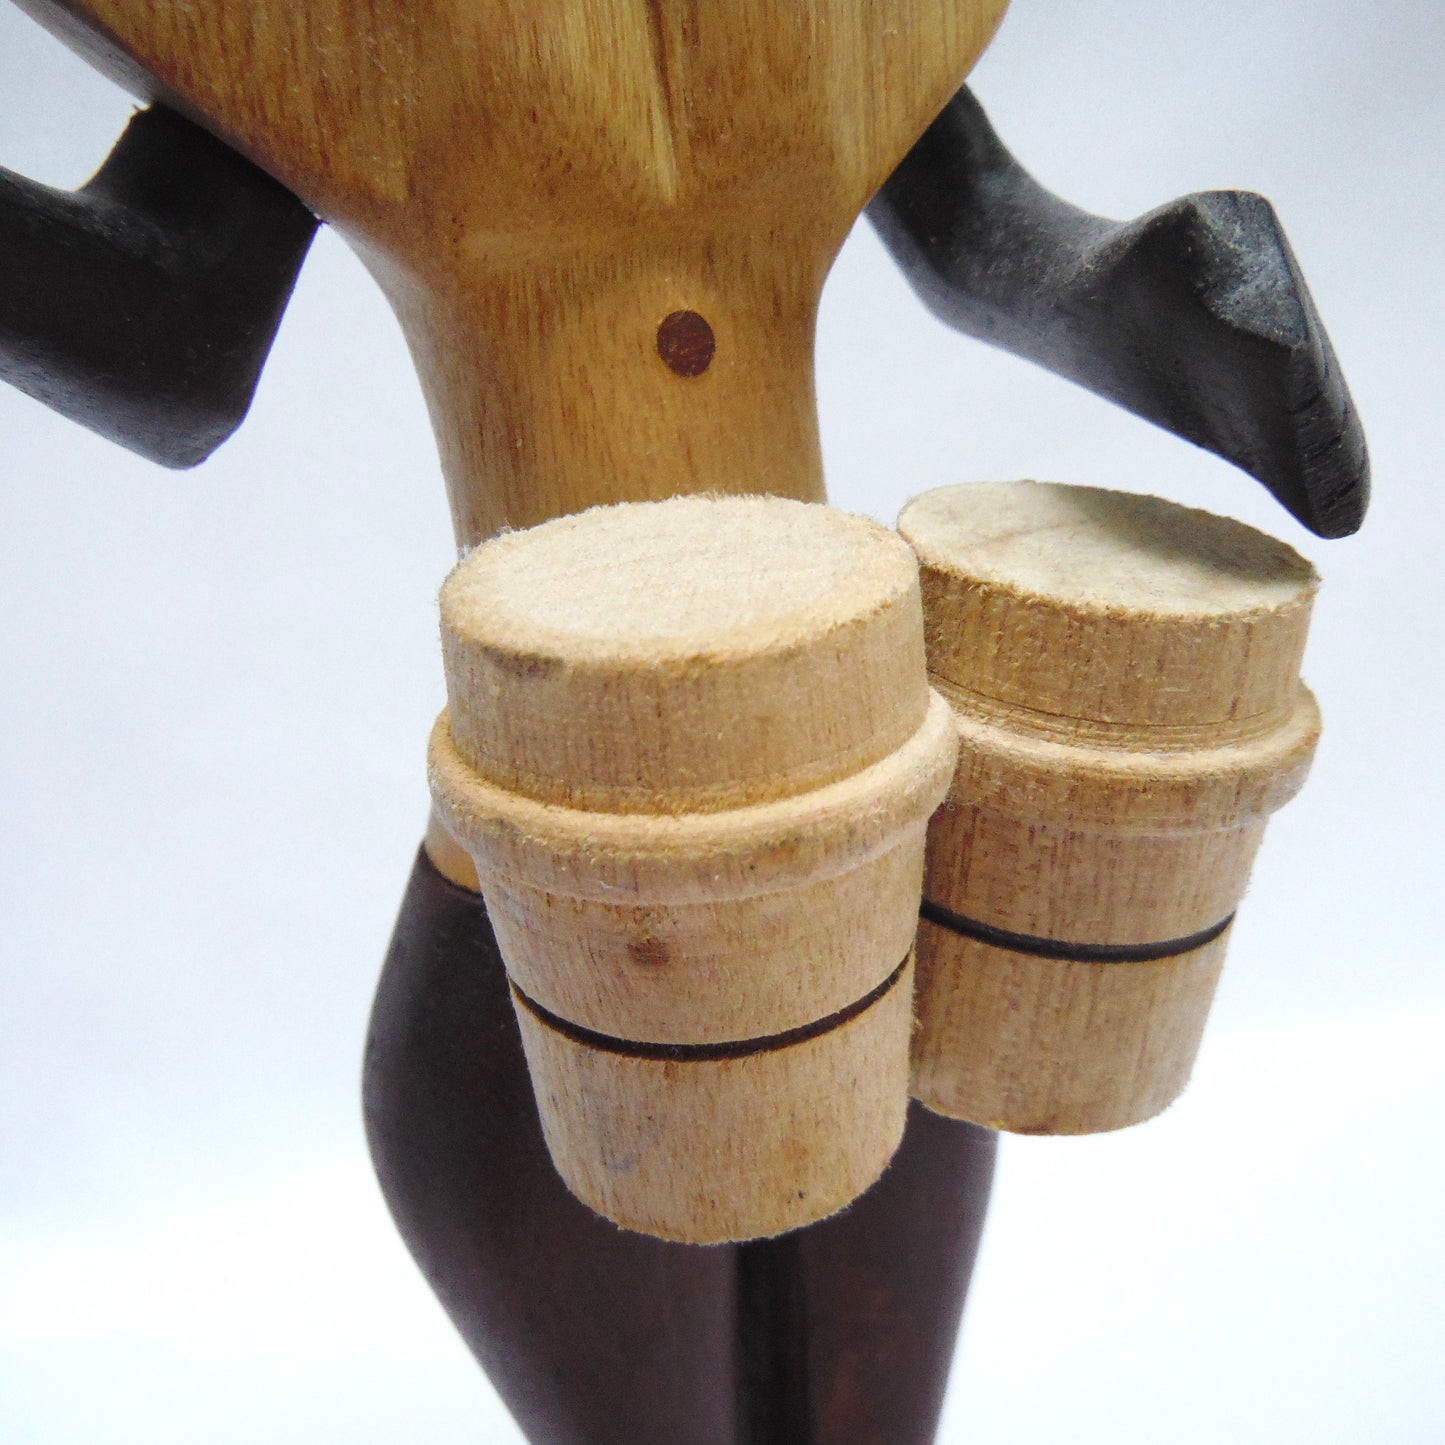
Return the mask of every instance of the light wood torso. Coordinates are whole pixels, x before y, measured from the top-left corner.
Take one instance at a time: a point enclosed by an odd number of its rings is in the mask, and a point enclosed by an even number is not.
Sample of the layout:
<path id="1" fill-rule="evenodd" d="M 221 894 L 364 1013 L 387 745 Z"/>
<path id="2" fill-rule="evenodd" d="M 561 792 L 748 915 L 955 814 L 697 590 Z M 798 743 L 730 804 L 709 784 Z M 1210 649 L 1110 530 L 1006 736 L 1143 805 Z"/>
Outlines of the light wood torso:
<path id="1" fill-rule="evenodd" d="M 45 24 L 155 96 L 182 107 L 281 180 L 354 244 L 392 301 L 419 365 L 462 545 L 592 504 L 710 490 L 823 496 L 813 389 L 813 325 L 823 278 L 858 212 L 958 86 L 997 26 L 1008 0 L 742 0 L 718 7 L 672 0 L 246 0 L 157 5 L 151 0 L 24 0 Z M 701 313 L 716 334 L 716 357 L 702 376 L 678 377 L 657 355 L 657 324 L 677 309 Z"/>

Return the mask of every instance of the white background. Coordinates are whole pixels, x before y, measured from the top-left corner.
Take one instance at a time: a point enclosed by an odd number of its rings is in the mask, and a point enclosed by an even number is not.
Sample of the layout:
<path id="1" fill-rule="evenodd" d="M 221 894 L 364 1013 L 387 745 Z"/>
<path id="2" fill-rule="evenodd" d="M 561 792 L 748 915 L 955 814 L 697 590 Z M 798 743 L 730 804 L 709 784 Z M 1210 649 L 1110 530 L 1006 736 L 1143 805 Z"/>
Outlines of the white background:
<path id="1" fill-rule="evenodd" d="M 425 811 L 422 744 L 441 697 L 432 598 L 452 555 L 441 485 L 417 389 L 394 322 L 357 262 L 327 233 L 309 259 L 249 421 L 215 459 L 190 476 L 153 469 L 7 391 L 0 419 L 0 1436 L 8 1445 L 521 1441 L 395 1239 L 366 1162 L 356 1101 L 360 1048 L 371 989 Z M 1334 544 L 1308 538 L 1244 475 L 1062 382 L 944 330 L 920 309 L 866 227 L 850 239 L 824 297 L 818 380 L 830 487 L 838 504 L 891 520 L 907 496 L 938 483 L 1025 475 L 1153 491 L 1264 525 L 1311 555 L 1327 576 L 1306 668 L 1328 724 L 1311 785 L 1270 827 L 1192 1090 L 1161 1120 L 1117 1136 L 1080 1140 L 1008 1139 L 941 1440 L 1009 1445 L 1434 1442 L 1445 1438 L 1445 1248 L 1442 1227 L 1445 972 L 1440 963 L 1441 667 L 1445 620 L 1440 388 L 1445 11 L 1431 0 L 1211 0 L 1201 3 L 1018 1 L 974 81 L 1002 137 L 1039 179 L 1081 205 L 1119 218 L 1209 186 L 1256 188 L 1277 203 L 1367 420 L 1377 497 L 1363 534 Z M 10 7 L 0 6 L 0 164 L 67 188 L 84 181 L 124 125 L 130 102 Z"/>

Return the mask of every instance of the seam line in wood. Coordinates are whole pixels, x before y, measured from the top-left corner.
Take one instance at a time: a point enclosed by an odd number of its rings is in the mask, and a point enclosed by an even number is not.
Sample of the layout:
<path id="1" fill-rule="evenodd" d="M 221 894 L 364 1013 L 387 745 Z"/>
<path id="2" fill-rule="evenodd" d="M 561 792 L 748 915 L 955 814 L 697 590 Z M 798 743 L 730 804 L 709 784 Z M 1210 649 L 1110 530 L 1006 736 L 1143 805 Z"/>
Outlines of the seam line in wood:
<path id="1" fill-rule="evenodd" d="M 636 1041 L 601 1033 L 561 1018 L 525 994 L 514 981 L 509 981 L 514 1000 L 547 1027 L 574 1042 L 599 1051 L 637 1059 L 670 1062 L 721 1062 L 774 1052 L 807 1042 L 851 1022 L 887 995 L 900 981 L 912 956 L 911 951 L 876 988 L 846 1007 L 815 1021 L 776 1034 L 746 1039 L 694 1044 Z"/>
<path id="2" fill-rule="evenodd" d="M 1221 936 L 1235 920 L 1232 912 L 1219 922 L 1193 934 L 1161 942 L 1133 944 L 1077 943 L 1008 931 L 965 917 L 925 898 L 920 906 L 920 915 L 924 920 L 961 936 L 1015 953 L 1059 961 L 1105 963 L 1152 962 L 1194 952 Z"/>
<path id="3" fill-rule="evenodd" d="M 983 723 L 1047 741 L 1128 752 L 1142 748 L 1155 752 L 1187 752 L 1250 744 L 1270 737 L 1287 723 L 1296 701 L 1293 697 L 1286 706 L 1239 717 L 1170 724 L 1076 716 L 1029 705 L 1018 700 L 998 697 L 955 681 L 933 665 L 929 672 L 929 683 L 956 708 Z"/>

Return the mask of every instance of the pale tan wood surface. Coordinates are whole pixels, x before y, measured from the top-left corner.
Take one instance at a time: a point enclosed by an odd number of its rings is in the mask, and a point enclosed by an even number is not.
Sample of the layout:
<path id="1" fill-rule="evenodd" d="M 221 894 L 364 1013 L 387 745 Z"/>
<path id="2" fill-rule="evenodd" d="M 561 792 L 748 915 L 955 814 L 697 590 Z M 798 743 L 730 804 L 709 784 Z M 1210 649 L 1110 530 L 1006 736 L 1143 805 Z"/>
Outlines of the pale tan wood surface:
<path id="1" fill-rule="evenodd" d="M 1001 18 L 1007 0 L 746 0 L 708 7 L 677 0 L 192 0 L 29 0 L 30 8 L 72 43 L 97 41 L 154 81 L 147 88 L 181 106 L 282 181 L 355 244 L 392 300 L 418 362 L 463 543 L 600 502 L 664 497 L 682 491 L 764 491 L 815 499 L 823 495 L 812 390 L 813 319 L 824 275 L 860 209 L 964 78 Z M 716 334 L 716 358 L 702 376 L 679 378 L 657 355 L 658 324 L 677 309 L 700 312 Z"/>
<path id="2" fill-rule="evenodd" d="M 798 1028 L 843 1009 L 872 990 L 911 948 L 916 921 L 902 908 L 880 909 L 878 899 L 906 899 L 922 893 L 922 824 L 907 829 L 900 844 L 829 875 L 728 900 L 726 909 L 713 902 L 674 903 L 652 897 L 631 905 L 511 884 L 495 873 L 485 883 L 489 915 L 511 975 L 531 997 L 563 1017 L 609 1035 L 658 1042 L 699 1043 L 745 1040 Z M 758 870 L 766 872 L 769 848 L 756 849 Z"/>
<path id="3" fill-rule="evenodd" d="M 885 996 L 850 1022 L 804 1042 L 734 1060 L 661 1062 L 608 1055 L 573 1042 L 520 1008 L 518 1014 L 549 1150 L 562 1178 L 579 1198 L 620 1226 L 691 1244 L 774 1235 L 837 1212 L 875 1182 L 894 1153 L 905 1127 L 909 1072 L 906 1042 L 911 1022 L 913 974 L 911 964 Z"/>
<path id="4" fill-rule="evenodd" d="M 715 811 L 802 792 L 859 772 L 900 748 L 921 727 L 929 705 L 916 563 L 892 533 L 840 513 L 753 498 L 721 506 L 617 507 L 557 520 L 542 530 L 499 537 L 450 578 L 440 596 L 452 739 L 481 774 L 500 787 L 545 802 L 601 811 Z M 820 710 L 816 699 L 853 689 L 848 707 Z M 587 719 L 589 741 L 578 740 L 576 719 Z"/>
<path id="5" fill-rule="evenodd" d="M 441 874 L 456 886 L 475 893 L 480 891 L 480 884 L 475 865 L 471 857 L 447 830 L 432 808 L 428 813 L 424 835 L 423 846 L 428 858 Z"/>
<path id="6" fill-rule="evenodd" d="M 1041 959 L 956 936 L 923 920 L 918 949 L 930 958 L 929 973 L 918 972 L 921 1024 L 915 1063 L 914 1094 L 938 1112 L 1025 1134 L 1079 1134 L 1109 1131 L 1151 1118 L 1169 1106 L 1185 1088 L 1199 1048 L 1224 959 L 1227 933 L 1199 950 L 1173 958 L 1139 963 L 1100 963 Z"/>
<path id="7" fill-rule="evenodd" d="M 981 484 L 938 489 L 910 502 L 898 523 L 920 558 L 931 671 L 977 699 L 977 709 L 1009 709 L 1006 725 L 1075 743 L 1126 748 L 1136 739 L 1153 752 L 1233 741 L 1275 730 L 1292 711 L 1316 578 L 1311 567 L 1287 545 L 1229 518 L 1126 493 L 1039 483 Z"/>
<path id="8" fill-rule="evenodd" d="M 456 570 L 441 599 L 449 703 L 433 734 L 430 777 L 440 819 L 473 859 L 519 1006 L 536 1093 L 559 1169 L 582 1199 L 623 1225 L 700 1243 L 774 1233 L 832 1213 L 877 1177 L 901 1137 L 908 1065 L 911 969 L 897 976 L 914 940 L 927 821 L 950 784 L 958 743 L 949 706 L 927 688 L 916 564 L 904 541 L 875 523 L 784 498 L 688 498 L 591 510 L 483 544 Z"/>
<path id="9" fill-rule="evenodd" d="M 1095 962 L 1066 956 L 1080 945 L 1166 945 L 1224 923 L 1240 901 L 1267 817 L 1302 786 L 1318 733 L 1318 711 L 1297 677 L 1317 577 L 1289 547 L 1240 524 L 1150 498 L 1033 483 L 949 487 L 910 502 L 899 524 L 920 558 L 930 672 L 956 713 L 963 746 L 949 799 L 931 822 L 924 897 L 971 924 L 1060 946 L 1047 958 L 925 919 L 918 938 L 919 1026 L 914 1049 L 914 1093 L 939 1111 L 1020 1132 L 1087 1132 L 1135 1123 L 1167 1106 L 1187 1082 L 1223 956 L 1224 938 L 1148 961 Z"/>

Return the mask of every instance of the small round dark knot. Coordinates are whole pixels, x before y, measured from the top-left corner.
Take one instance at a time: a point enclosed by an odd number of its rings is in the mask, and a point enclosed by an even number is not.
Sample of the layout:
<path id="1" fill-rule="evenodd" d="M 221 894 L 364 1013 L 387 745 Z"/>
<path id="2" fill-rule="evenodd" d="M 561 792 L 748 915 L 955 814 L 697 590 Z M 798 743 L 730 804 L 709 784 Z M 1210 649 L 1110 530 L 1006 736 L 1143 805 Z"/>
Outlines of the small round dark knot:
<path id="1" fill-rule="evenodd" d="M 716 344 L 712 328 L 704 317 L 695 311 L 681 310 L 670 314 L 660 323 L 657 333 L 657 351 L 662 360 L 675 374 L 685 377 L 697 377 L 707 370 L 715 354 Z"/>
<path id="2" fill-rule="evenodd" d="M 671 963 L 672 957 L 667 943 L 663 940 L 648 936 L 644 938 L 630 940 L 627 945 L 627 953 L 634 963 L 646 969 L 659 969 Z"/>

